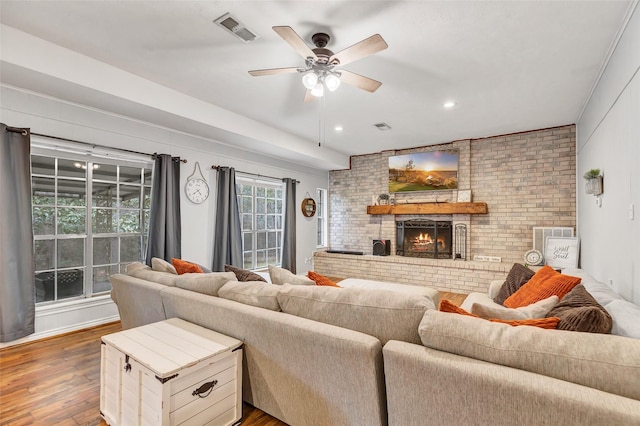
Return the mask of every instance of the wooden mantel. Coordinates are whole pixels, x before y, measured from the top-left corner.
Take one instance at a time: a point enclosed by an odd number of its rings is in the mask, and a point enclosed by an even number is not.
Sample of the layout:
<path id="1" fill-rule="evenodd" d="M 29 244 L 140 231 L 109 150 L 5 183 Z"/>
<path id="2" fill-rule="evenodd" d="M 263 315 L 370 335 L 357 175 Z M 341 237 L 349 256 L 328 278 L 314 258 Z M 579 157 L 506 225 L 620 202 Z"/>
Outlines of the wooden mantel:
<path id="1" fill-rule="evenodd" d="M 484 202 L 473 202 L 434 203 L 412 203 L 389 205 L 381 205 L 367 206 L 367 214 L 374 215 L 389 215 L 393 214 L 398 215 L 423 214 L 488 214 L 487 204 Z"/>

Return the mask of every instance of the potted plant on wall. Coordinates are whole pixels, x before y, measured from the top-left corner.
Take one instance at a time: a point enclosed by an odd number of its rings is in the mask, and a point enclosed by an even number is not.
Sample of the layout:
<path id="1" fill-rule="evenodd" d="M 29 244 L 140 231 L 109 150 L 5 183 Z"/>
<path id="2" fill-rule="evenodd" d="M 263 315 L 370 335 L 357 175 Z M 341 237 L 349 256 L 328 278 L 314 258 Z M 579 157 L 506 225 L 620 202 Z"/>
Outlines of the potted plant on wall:
<path id="1" fill-rule="evenodd" d="M 587 194 L 600 195 L 603 191 L 603 177 L 600 172 L 600 169 L 591 169 L 584 174 L 583 177 L 586 181 L 585 190 Z"/>

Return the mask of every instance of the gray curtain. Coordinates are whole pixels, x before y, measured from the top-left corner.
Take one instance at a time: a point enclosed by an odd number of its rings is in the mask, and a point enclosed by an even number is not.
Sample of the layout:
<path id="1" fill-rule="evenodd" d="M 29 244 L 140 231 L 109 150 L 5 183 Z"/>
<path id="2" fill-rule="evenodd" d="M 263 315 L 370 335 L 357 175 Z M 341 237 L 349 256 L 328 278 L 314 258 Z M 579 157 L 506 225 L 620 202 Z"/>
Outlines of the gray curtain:
<path id="1" fill-rule="evenodd" d="M 284 216 L 283 242 L 282 249 L 282 260 L 281 264 L 282 268 L 290 270 L 292 273 L 296 273 L 296 188 L 296 179 L 284 178 L 286 202 Z"/>
<path id="2" fill-rule="evenodd" d="M 35 307 L 34 245 L 33 241 L 31 187 L 30 133 L 28 129 L 9 128 L 4 124 L 0 124 L 3 140 L 0 150 L 0 197 L 1 201 L 0 214 L 0 342 L 9 342 L 34 333 Z"/>
<path id="3" fill-rule="evenodd" d="M 217 195 L 215 225 L 213 247 L 213 259 L 212 272 L 224 271 L 224 265 L 226 264 L 238 267 L 243 267 L 242 247 L 242 236 L 236 189 L 235 169 L 228 167 L 218 167 L 217 186 Z"/>
<path id="4" fill-rule="evenodd" d="M 146 263 L 150 266 L 152 257 L 157 257 L 170 262 L 172 257 L 181 258 L 181 226 L 180 203 L 180 159 L 166 154 L 160 154 L 155 156 L 151 197 L 149 232 L 146 256 Z"/>

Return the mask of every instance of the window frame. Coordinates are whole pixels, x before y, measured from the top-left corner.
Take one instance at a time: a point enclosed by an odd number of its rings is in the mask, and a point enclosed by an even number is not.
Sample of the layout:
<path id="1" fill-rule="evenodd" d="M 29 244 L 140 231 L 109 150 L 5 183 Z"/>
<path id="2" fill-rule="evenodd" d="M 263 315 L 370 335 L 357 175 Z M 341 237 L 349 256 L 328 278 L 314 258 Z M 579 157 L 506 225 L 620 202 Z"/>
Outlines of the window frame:
<path id="1" fill-rule="evenodd" d="M 328 247 L 328 239 L 327 234 L 328 230 L 327 209 L 327 197 L 328 191 L 324 188 L 317 188 L 316 191 L 317 204 L 316 221 L 316 248 L 324 248 Z"/>
<path id="2" fill-rule="evenodd" d="M 32 191 L 32 204 L 34 208 L 41 206 L 54 209 L 53 228 L 50 233 L 38 234 L 34 231 L 34 247 L 41 241 L 53 241 L 53 249 L 49 254 L 52 260 L 46 263 L 46 268 L 35 269 L 36 281 L 43 278 L 41 274 L 53 274 L 53 295 L 45 300 L 39 301 L 34 297 L 37 307 L 107 295 L 112 287 L 101 290 L 95 287 L 94 276 L 98 268 L 107 268 L 107 275 L 100 283 L 107 282 L 111 274 L 123 271 L 127 264 L 134 260 L 122 261 L 121 241 L 123 237 L 140 236 L 140 259 L 135 260 L 143 263 L 148 239 L 148 223 L 150 207 L 151 187 L 153 180 L 153 159 L 142 155 L 132 154 L 101 148 L 101 150 L 82 148 L 56 140 L 52 141 L 40 137 L 32 138 L 31 161 L 32 166 L 31 179 L 53 179 L 53 204 L 34 204 L 33 199 L 36 189 L 34 184 Z M 59 207 L 68 208 L 59 202 L 59 188 L 58 183 L 60 178 L 70 181 L 84 181 L 84 232 L 65 234 L 59 232 Z M 109 209 L 113 210 L 117 228 L 111 232 L 96 232 L 93 228 L 93 212 L 98 207 L 93 200 L 94 183 L 108 183 L 116 186 L 115 202 Z M 82 266 L 64 267 L 59 265 L 59 240 L 83 239 L 82 260 Z M 60 298 L 59 287 L 60 271 L 82 271 L 82 292 Z M 116 263 L 110 258 L 110 263 L 100 263 L 94 259 L 94 241 L 98 238 L 117 238 Z M 123 206 L 119 197 L 122 184 L 138 188 L 139 204 L 137 209 Z M 120 225 L 121 211 L 137 212 L 139 228 L 139 232 L 121 232 Z M 59 167 L 60 160 L 83 163 L 84 177 L 71 177 L 61 174 Z M 94 163 L 116 166 L 115 180 L 94 178 Z M 33 157 L 44 157 L 53 160 L 53 170 L 49 174 L 37 172 L 34 167 Z M 122 180 L 121 172 L 123 168 L 140 169 L 140 181 L 135 183 Z M 35 227 L 35 219 L 32 215 L 32 221 Z"/>
<path id="3" fill-rule="evenodd" d="M 283 182 L 275 179 L 262 178 L 258 179 L 249 175 L 245 175 L 240 172 L 236 172 L 236 186 L 238 207 L 240 218 L 242 238 L 243 269 L 254 270 L 265 270 L 269 265 L 280 266 L 282 261 L 282 252 L 284 224 L 284 216 L 286 196 Z M 240 186 L 251 186 L 251 213 L 244 211 L 242 197 L 250 197 L 242 192 Z M 265 213 L 256 212 L 258 198 L 265 198 Z M 261 213 L 265 215 L 265 229 L 258 229 L 258 217 Z M 251 214 L 251 231 L 245 228 L 245 219 L 243 215 Z M 275 200 L 275 213 L 268 213 L 268 202 L 271 199 Z M 246 250 L 245 243 L 247 234 L 251 234 L 251 250 Z M 264 234 L 265 248 L 259 248 L 259 234 Z M 275 233 L 275 246 L 270 245 L 269 233 Z M 269 250 L 275 250 L 275 261 L 271 263 L 269 255 Z M 266 196 L 268 189 L 274 189 L 277 194 L 273 197 Z M 258 188 L 265 188 L 265 197 L 258 196 Z M 269 216 L 273 216 L 274 228 L 269 230 Z M 260 252 L 264 252 L 264 263 L 259 260 Z M 250 254 L 251 264 L 247 263 L 247 254 Z M 280 199 L 280 212 L 278 214 L 277 203 Z M 278 190 L 282 196 L 277 198 Z"/>

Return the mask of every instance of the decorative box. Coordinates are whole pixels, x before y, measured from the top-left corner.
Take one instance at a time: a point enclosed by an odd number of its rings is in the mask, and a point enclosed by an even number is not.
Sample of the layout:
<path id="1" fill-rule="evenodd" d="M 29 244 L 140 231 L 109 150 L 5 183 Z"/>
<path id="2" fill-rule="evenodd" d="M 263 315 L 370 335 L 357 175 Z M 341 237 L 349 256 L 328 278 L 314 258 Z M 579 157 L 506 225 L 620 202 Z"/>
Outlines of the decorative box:
<path id="1" fill-rule="evenodd" d="M 108 335 L 102 337 L 100 397 L 101 415 L 109 425 L 229 425 L 239 423 L 242 415 L 242 342 L 180 319 L 174 318 Z"/>

